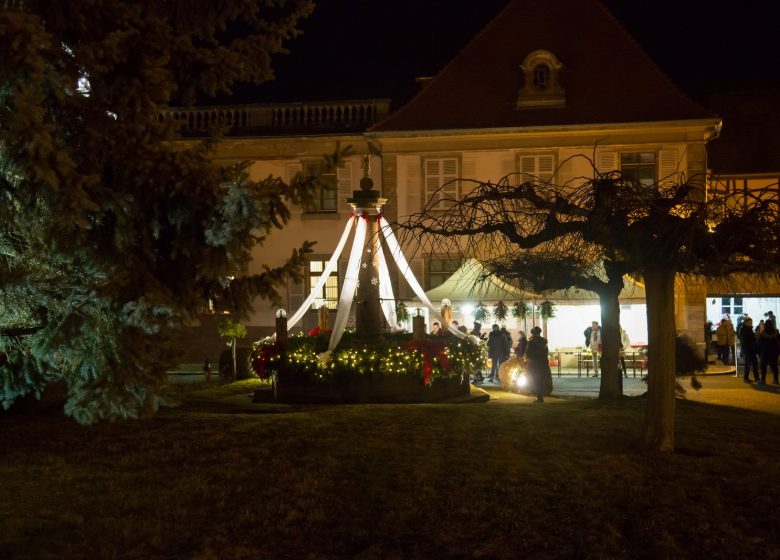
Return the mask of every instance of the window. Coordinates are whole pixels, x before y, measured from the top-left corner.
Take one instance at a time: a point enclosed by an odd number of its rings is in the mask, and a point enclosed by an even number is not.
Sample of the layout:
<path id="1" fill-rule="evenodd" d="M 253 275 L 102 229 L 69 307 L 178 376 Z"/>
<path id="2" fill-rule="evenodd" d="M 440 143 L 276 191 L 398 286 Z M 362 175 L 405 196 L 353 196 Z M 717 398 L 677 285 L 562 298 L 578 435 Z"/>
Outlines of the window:
<path id="1" fill-rule="evenodd" d="M 430 257 L 428 263 L 428 288 L 429 290 L 441 285 L 460 267 L 462 262 L 460 258 L 440 257 Z"/>
<path id="2" fill-rule="evenodd" d="M 339 298 L 338 271 L 338 264 L 331 273 L 321 291 L 315 298 L 313 306 L 317 308 L 324 306 L 336 310 Z M 325 269 L 328 260 L 311 260 L 309 263 L 309 291 L 313 290 Z"/>
<path id="3" fill-rule="evenodd" d="M 564 65 L 558 61 L 554 54 L 543 50 L 537 50 L 532 52 L 525 58 L 520 66 L 524 79 L 524 86 L 518 93 L 516 108 L 563 107 L 566 103 L 566 93 L 560 82 L 560 73 Z"/>
<path id="4" fill-rule="evenodd" d="M 737 316 L 743 314 L 743 298 L 739 297 L 733 298 L 721 298 L 721 315 Z"/>
<path id="5" fill-rule="evenodd" d="M 544 184 L 552 181 L 555 170 L 555 159 L 554 154 L 549 154 L 527 155 L 522 154 L 518 155 L 518 168 L 520 172 L 518 184 L 530 182 L 538 184 Z"/>
<path id="6" fill-rule="evenodd" d="M 321 183 L 315 187 L 313 201 L 305 209 L 306 213 L 336 212 L 338 207 L 338 192 L 336 187 L 333 183 L 332 176 L 322 175 Z M 303 171 L 306 176 L 312 176 L 320 174 L 320 163 L 316 162 L 308 162 L 303 164 Z"/>
<path id="7" fill-rule="evenodd" d="M 620 154 L 621 170 L 624 176 L 630 177 L 644 185 L 651 186 L 655 184 L 657 180 L 656 152 L 629 152 Z"/>
<path id="8" fill-rule="evenodd" d="M 426 208 L 430 210 L 446 210 L 453 206 L 455 202 L 459 197 L 458 158 L 433 158 L 424 160 Z"/>
<path id="9" fill-rule="evenodd" d="M 537 65 L 534 69 L 533 74 L 533 83 L 536 88 L 540 90 L 546 90 L 550 85 L 550 80 L 551 76 L 550 67 L 546 64 L 542 63 Z"/>

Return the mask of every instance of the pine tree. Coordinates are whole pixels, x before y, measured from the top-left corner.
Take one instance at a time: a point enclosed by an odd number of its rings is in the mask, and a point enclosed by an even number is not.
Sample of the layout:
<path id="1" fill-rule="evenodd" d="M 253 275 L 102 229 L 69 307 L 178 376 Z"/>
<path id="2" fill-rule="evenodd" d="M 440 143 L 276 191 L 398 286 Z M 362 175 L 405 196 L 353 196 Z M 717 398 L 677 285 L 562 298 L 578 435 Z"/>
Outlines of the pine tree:
<path id="1" fill-rule="evenodd" d="M 271 55 L 285 52 L 285 43 L 297 35 L 296 25 L 314 8 L 311 0 L 226 0 L 221 2 L 81 0 L 58 2 L 18 0 L 0 5 L 0 198 L 0 399 L 5 406 L 59 378 L 67 381 L 69 398 L 65 410 L 80 422 L 138 417 L 155 410 L 161 402 L 160 387 L 173 354 L 166 343 L 170 329 L 191 318 L 209 298 L 245 315 L 255 295 L 278 299 L 276 288 L 288 275 L 298 277 L 309 242 L 295 251 L 287 263 L 257 275 L 245 274 L 252 249 L 289 219 L 288 205 L 307 201 L 314 180 L 299 177 L 288 185 L 278 178 L 250 181 L 244 163 L 222 168 L 210 159 L 215 141 L 180 143 L 177 123 L 163 111 L 169 106 L 228 92 L 239 82 L 259 83 L 272 78 Z"/>

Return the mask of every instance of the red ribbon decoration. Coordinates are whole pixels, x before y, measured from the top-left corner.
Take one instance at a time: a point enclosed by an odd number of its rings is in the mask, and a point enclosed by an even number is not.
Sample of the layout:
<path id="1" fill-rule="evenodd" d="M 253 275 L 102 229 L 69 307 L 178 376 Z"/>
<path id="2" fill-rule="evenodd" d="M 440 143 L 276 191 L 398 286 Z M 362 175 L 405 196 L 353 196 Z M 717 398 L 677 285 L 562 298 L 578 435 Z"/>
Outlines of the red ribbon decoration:
<path id="1" fill-rule="evenodd" d="M 419 351 L 423 359 L 424 385 L 430 385 L 433 371 L 433 359 L 437 357 L 440 367 L 445 371 L 450 369 L 450 363 L 444 351 L 445 346 L 443 342 L 431 340 L 412 340 L 407 344 L 406 349 Z"/>

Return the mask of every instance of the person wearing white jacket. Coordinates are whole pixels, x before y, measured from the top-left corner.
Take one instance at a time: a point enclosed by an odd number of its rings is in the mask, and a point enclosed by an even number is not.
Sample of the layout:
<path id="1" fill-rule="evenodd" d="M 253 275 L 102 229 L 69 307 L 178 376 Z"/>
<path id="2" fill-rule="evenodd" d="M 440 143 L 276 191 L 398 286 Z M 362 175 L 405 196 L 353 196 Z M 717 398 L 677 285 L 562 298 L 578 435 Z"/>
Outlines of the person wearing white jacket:
<path id="1" fill-rule="evenodd" d="M 620 351 L 619 353 L 622 370 L 624 374 L 624 377 L 628 377 L 627 373 L 627 369 L 625 359 L 625 351 L 629 348 L 631 344 L 630 339 L 625 330 L 621 327 L 619 327 L 620 333 Z"/>
<path id="2" fill-rule="evenodd" d="M 593 359 L 594 373 L 594 377 L 598 377 L 599 373 L 599 363 L 601 351 L 601 335 L 599 323 L 597 321 L 593 321 L 591 326 L 590 347 Z"/>

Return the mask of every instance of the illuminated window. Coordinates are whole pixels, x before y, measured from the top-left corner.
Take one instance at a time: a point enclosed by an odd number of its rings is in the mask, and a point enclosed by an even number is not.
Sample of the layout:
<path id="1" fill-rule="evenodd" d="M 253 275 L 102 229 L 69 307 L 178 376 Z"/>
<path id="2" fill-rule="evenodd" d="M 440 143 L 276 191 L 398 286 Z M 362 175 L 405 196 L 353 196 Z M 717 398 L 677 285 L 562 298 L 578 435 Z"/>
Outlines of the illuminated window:
<path id="1" fill-rule="evenodd" d="M 338 269 L 337 265 L 327 279 L 325 284 L 315 298 L 313 305 L 314 308 L 325 306 L 331 309 L 336 309 L 339 297 Z M 315 287 L 325 269 L 327 262 L 326 260 L 311 260 L 309 263 L 309 290 L 312 291 Z"/>
<path id="2" fill-rule="evenodd" d="M 305 211 L 309 213 L 336 212 L 338 207 L 338 192 L 332 175 L 322 175 L 322 184 L 315 186 L 313 202 L 307 206 Z M 306 176 L 313 176 L 320 173 L 320 163 L 316 162 L 308 162 L 303 164 L 303 171 Z"/>
<path id="3" fill-rule="evenodd" d="M 462 263 L 461 258 L 437 257 L 431 257 L 428 261 L 428 289 L 432 289 L 442 284 L 453 275 L 452 274 L 459 269 Z"/>
<path id="4" fill-rule="evenodd" d="M 649 186 L 654 185 L 657 181 L 657 173 L 656 152 L 628 152 L 620 154 L 621 167 L 621 171 L 624 176 L 630 177 L 642 184 Z"/>
<path id="5" fill-rule="evenodd" d="M 424 161 L 426 206 L 427 210 L 446 210 L 453 206 L 459 197 L 459 179 L 458 158 L 432 158 Z"/>
<path id="6" fill-rule="evenodd" d="M 743 314 L 743 298 L 739 297 L 733 298 L 721 298 L 721 315 L 727 315 L 735 316 Z"/>

